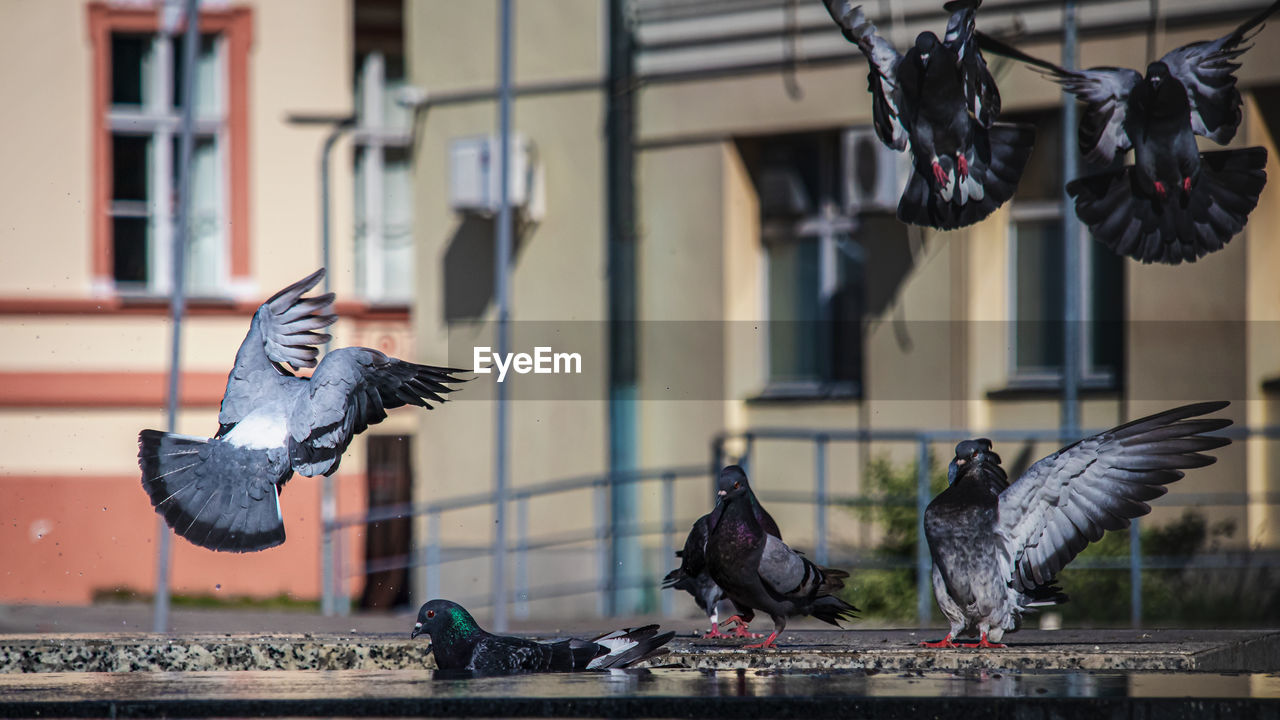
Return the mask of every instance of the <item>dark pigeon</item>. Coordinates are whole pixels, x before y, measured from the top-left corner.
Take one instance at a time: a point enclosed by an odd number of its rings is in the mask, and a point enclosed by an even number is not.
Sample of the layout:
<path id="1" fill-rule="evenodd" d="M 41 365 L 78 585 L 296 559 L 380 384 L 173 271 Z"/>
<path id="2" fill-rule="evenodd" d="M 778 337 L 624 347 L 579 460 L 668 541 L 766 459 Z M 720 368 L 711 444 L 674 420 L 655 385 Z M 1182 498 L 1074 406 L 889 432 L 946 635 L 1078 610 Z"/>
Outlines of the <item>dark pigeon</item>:
<path id="1" fill-rule="evenodd" d="M 927 647 L 957 647 L 955 637 L 979 635 L 980 641 L 965 647 L 996 647 L 1006 631 L 1018 630 L 1022 614 L 1032 608 L 1064 602 L 1068 599 L 1054 583 L 1055 575 L 1090 543 L 1101 538 L 1105 530 L 1128 528 L 1131 519 L 1149 513 L 1147 502 L 1167 493 L 1166 485 L 1184 477 L 1182 470 L 1211 465 L 1217 458 L 1202 453 L 1230 444 L 1227 438 L 1203 435 L 1230 426 L 1230 419 L 1199 417 L 1226 408 L 1228 402 L 1206 402 L 1173 409 L 1134 421 L 1077 442 L 1035 463 L 1011 485 L 988 439 L 961 441 L 947 471 L 949 486 L 928 505 L 924 519 L 925 534 L 933 560 L 933 584 L 936 600 L 951 626 L 945 638 Z"/>
<path id="2" fill-rule="evenodd" d="M 707 513 L 695 522 L 687 538 L 683 549 L 675 553 L 682 561 L 680 567 L 670 572 L 664 579 L 663 587 L 684 590 L 691 594 L 700 608 L 707 614 L 713 626 L 703 638 L 746 637 L 761 637 L 748 631 L 748 624 L 754 617 L 754 611 L 747 607 L 736 607 L 725 596 L 723 591 L 711 578 L 706 568 L 705 551 L 711 514 Z M 736 487 L 750 487 L 745 473 L 737 464 L 723 469 L 717 479 L 717 494 L 725 493 Z M 752 494 L 756 519 L 767 533 L 781 539 L 781 534 L 774 519 Z M 722 623 L 738 622 L 732 635 L 720 632 L 721 617 L 727 618 Z"/>
<path id="3" fill-rule="evenodd" d="M 385 410 L 408 404 L 431 409 L 429 402 L 443 403 L 458 370 L 409 363 L 368 348 L 350 347 L 329 351 L 317 365 L 318 345 L 328 342 L 331 336 L 320 331 L 335 322 L 333 293 L 304 297 L 324 276 L 323 268 L 274 295 L 257 310 L 231 370 L 219 413 L 220 428 L 213 439 L 143 429 L 138 437 L 142 484 L 155 508 L 175 532 L 196 545 L 218 551 L 239 552 L 258 551 L 281 544 L 286 537 L 279 502 L 279 491 L 295 472 L 302 475 L 329 475 L 337 470 L 342 455 L 354 436 L 386 418 Z M 292 368 L 315 367 L 310 378 L 294 374 L 284 364 Z"/>
<path id="4" fill-rule="evenodd" d="M 828 11 L 849 41 L 857 44 L 869 62 L 874 126 L 882 142 L 893 149 L 912 152 L 913 170 L 897 210 L 897 217 L 905 223 L 949 230 L 971 225 L 984 219 L 1012 197 L 1029 158 L 1035 135 L 1032 125 L 995 122 L 1000 112 L 1000 95 L 974 37 L 976 11 L 982 0 L 956 0 L 943 6 L 952 13 L 943 39 L 930 32 L 921 33 L 906 54 L 901 56 L 851 0 L 824 0 Z"/>
<path id="5" fill-rule="evenodd" d="M 1232 140 L 1242 119 L 1241 100 L 1234 73 L 1248 41 L 1267 17 L 1280 8 L 1279 0 L 1220 39 L 1193 43 L 1173 50 L 1148 65 L 1145 76 L 1133 69 L 1104 67 L 1073 71 L 1033 57 L 978 32 L 982 48 L 1027 62 L 1083 101 L 1086 106 L 1078 132 L 1079 149 L 1092 164 L 1109 164 L 1132 147 L 1135 164 L 1072 180 L 1065 189 L 1075 199 L 1076 213 L 1097 240 L 1118 254 L 1147 263 L 1181 264 L 1221 249 L 1244 227 L 1265 183 L 1266 149 L 1254 147 L 1200 153 L 1194 136 L 1200 135 L 1222 145 Z"/>
<path id="6" fill-rule="evenodd" d="M 786 545 L 780 538 L 767 532 L 755 513 L 759 503 L 746 482 L 738 482 L 727 490 L 719 491 L 720 498 L 708 521 L 708 537 L 706 545 L 706 568 L 712 579 L 735 606 L 764 611 L 773 619 L 774 631 L 762 643 L 745 646 L 752 648 L 770 647 L 785 627 L 789 615 L 810 615 L 838 627 L 841 619 L 853 619 L 858 609 L 833 595 L 843 587 L 849 573 L 839 570 L 819 567 Z M 722 472 L 746 475 L 736 465 Z"/>
<path id="7" fill-rule="evenodd" d="M 541 643 L 522 638 L 494 635 L 483 630 L 462 606 L 446 600 L 436 599 L 423 604 L 410 637 L 426 634 L 430 636 L 437 665 L 441 670 L 467 670 L 486 673 L 540 672 L 563 672 L 625 668 L 668 653 L 664 646 L 674 636 L 674 632 L 659 634 L 657 625 L 613 631 L 590 640 L 571 639 L 550 643 Z"/>

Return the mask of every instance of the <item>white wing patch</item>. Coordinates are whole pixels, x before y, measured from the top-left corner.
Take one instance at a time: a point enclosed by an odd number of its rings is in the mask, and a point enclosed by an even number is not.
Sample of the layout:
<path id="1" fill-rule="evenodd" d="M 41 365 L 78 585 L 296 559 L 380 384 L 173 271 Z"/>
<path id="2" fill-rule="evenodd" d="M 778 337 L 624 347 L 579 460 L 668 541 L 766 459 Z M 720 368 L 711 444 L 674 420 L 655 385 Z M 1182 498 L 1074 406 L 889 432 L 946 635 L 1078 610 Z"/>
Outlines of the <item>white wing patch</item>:
<path id="1" fill-rule="evenodd" d="M 238 447 L 252 449 L 269 449 L 283 447 L 287 434 L 287 423 L 283 414 L 274 412 L 253 412 L 236 425 L 221 439 Z"/>

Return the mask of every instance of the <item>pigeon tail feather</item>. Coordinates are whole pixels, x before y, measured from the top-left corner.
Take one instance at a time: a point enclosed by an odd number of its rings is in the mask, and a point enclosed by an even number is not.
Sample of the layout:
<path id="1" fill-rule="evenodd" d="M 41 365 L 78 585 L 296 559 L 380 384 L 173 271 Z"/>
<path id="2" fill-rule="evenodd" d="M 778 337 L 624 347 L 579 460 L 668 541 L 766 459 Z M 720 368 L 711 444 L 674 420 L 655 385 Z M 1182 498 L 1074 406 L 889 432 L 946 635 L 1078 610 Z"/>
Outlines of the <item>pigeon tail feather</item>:
<path id="1" fill-rule="evenodd" d="M 813 617 L 840 628 L 840 620 L 850 621 L 857 618 L 857 613 L 859 609 L 838 597 L 833 595 L 824 595 L 817 598 L 814 602 L 810 613 Z"/>
<path id="2" fill-rule="evenodd" d="M 1221 249 L 1243 229 L 1266 181 L 1265 168 L 1267 153 L 1262 146 L 1201 153 L 1200 171 L 1187 195 L 1162 200 L 1141 187 L 1132 166 L 1080 178 L 1067 184 L 1067 192 L 1074 198 L 1077 215 L 1089 228 L 1094 238 L 1118 254 L 1146 263 L 1178 264 L 1195 261 L 1207 254 Z"/>
<path id="3" fill-rule="evenodd" d="M 642 627 L 619 630 L 603 635 L 592 640 L 597 645 L 607 649 L 607 653 L 598 656 L 587 665 L 587 669 L 617 669 L 629 667 L 633 665 L 668 653 L 669 649 L 663 646 L 675 636 L 674 632 L 658 634 L 659 625 L 649 625 Z"/>
<path id="4" fill-rule="evenodd" d="M 174 532 L 196 545 L 217 551 L 248 552 L 266 549 L 285 542 L 285 530 L 279 507 L 277 483 L 286 478 L 273 479 L 273 465 L 267 450 L 238 447 L 226 441 L 165 433 L 154 430 L 143 430 L 139 436 L 139 462 L 142 472 L 142 484 L 155 508 Z"/>

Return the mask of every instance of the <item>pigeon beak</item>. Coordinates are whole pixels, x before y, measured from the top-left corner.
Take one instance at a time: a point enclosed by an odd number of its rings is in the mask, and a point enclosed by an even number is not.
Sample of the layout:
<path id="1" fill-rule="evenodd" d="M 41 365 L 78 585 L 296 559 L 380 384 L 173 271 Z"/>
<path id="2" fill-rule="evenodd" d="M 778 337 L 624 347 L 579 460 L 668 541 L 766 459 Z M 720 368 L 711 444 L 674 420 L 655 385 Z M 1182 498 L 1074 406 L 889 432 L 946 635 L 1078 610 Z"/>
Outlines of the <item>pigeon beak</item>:
<path id="1" fill-rule="evenodd" d="M 411 639 L 415 638 L 422 633 L 422 623 L 415 623 L 414 629 L 411 633 Z"/>
<path id="2" fill-rule="evenodd" d="M 922 62 L 926 63 L 926 65 L 929 61 L 930 57 L 930 53 L 921 53 L 920 57 L 921 57 Z"/>
<path id="3" fill-rule="evenodd" d="M 724 497 L 727 495 L 727 491 L 723 490 L 718 490 L 717 492 L 717 496 L 720 497 Z"/>

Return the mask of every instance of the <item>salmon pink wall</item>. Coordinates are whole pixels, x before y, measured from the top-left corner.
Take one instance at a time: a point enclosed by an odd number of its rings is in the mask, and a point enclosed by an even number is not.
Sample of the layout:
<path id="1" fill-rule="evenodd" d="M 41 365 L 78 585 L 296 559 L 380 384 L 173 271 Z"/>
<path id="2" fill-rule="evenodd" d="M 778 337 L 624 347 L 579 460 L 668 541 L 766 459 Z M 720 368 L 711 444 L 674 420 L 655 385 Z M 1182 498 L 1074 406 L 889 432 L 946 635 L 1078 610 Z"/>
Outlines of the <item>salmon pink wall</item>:
<path id="1" fill-rule="evenodd" d="M 153 593 L 155 582 L 157 519 L 137 476 L 0 476 L 0 543 L 4 559 L 0 563 L 0 603 L 90 604 L 95 590 L 125 589 Z M 300 599 L 318 599 L 320 585 L 319 478 L 294 477 L 280 495 L 287 537 L 285 544 L 254 554 L 219 553 L 200 548 L 172 535 L 172 591 L 179 594 L 269 597 L 285 593 Z M 367 500 L 364 475 L 345 471 L 339 474 L 339 514 L 363 511 Z M 344 566 L 352 568 L 362 561 L 363 534 L 356 530 L 343 534 Z M 364 585 L 361 578 L 348 579 L 347 592 L 354 595 Z"/>

